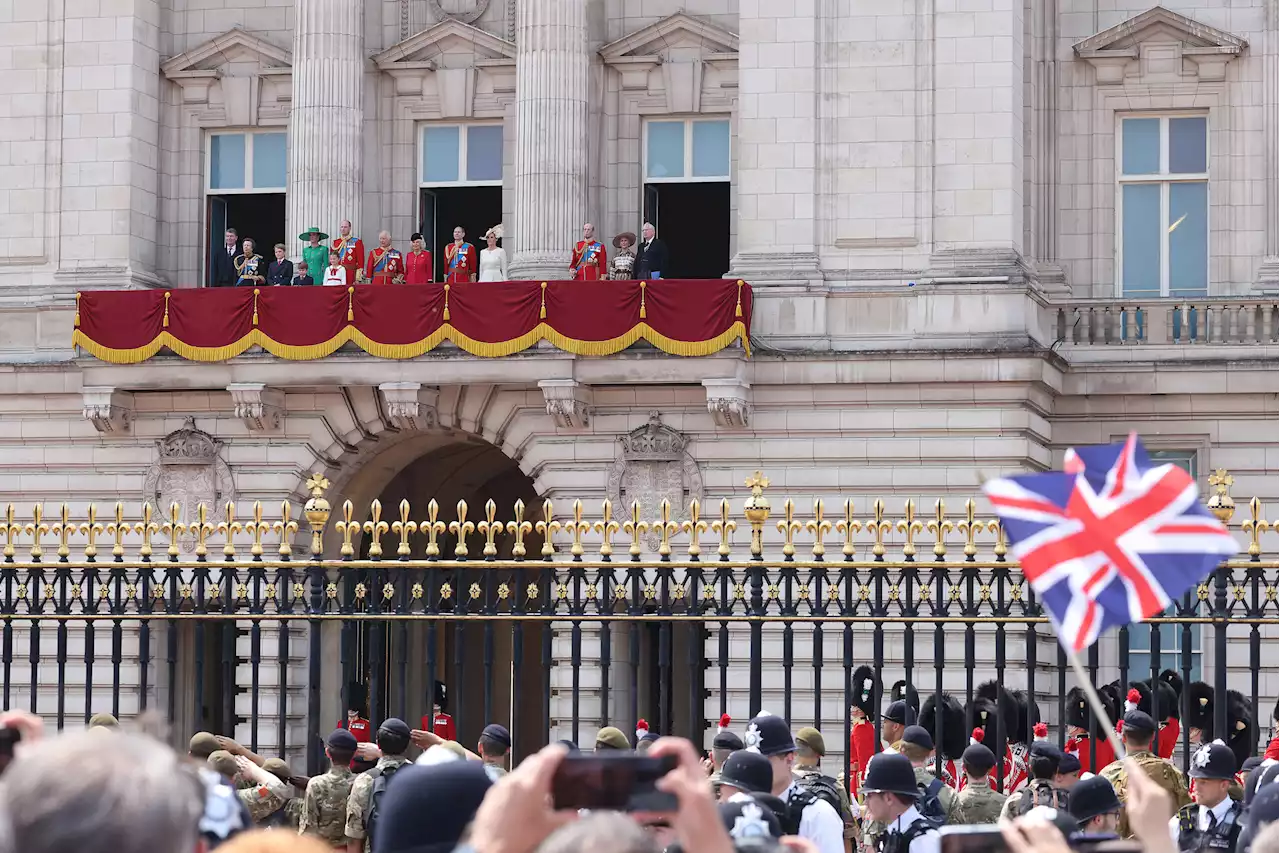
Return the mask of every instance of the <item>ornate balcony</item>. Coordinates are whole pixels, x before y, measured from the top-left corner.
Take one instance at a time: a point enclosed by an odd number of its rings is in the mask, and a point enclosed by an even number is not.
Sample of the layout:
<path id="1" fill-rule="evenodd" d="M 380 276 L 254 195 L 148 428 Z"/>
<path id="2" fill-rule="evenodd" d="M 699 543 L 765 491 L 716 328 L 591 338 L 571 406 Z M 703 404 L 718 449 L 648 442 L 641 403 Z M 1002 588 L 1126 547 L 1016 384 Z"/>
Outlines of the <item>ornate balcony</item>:
<path id="1" fill-rule="evenodd" d="M 1252 297 L 1230 297 L 1073 300 L 1070 304 L 1050 305 L 1051 320 L 1057 341 L 1068 346 L 1103 345 L 1127 346 L 1144 345 L 1261 345 L 1277 343 L 1280 307 L 1273 295 Z"/>

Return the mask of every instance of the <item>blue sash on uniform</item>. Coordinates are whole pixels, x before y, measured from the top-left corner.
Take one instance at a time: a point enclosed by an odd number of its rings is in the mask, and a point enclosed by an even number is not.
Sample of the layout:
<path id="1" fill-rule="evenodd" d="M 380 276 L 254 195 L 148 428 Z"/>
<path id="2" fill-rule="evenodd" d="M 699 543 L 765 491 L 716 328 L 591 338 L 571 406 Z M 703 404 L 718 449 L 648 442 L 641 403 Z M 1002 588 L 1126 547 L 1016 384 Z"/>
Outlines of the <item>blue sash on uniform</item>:
<path id="1" fill-rule="evenodd" d="M 594 260 L 597 251 L 603 248 L 603 243 L 596 241 L 585 247 L 582 255 L 579 260 L 578 264 L 573 267 L 572 271 L 574 275 L 584 266 L 589 266 Z"/>
<path id="2" fill-rule="evenodd" d="M 340 265 L 345 263 L 352 258 L 355 246 L 356 238 L 352 237 L 346 239 L 338 250 Z"/>
<path id="3" fill-rule="evenodd" d="M 457 246 L 449 260 L 448 267 L 448 272 L 453 273 L 460 262 L 460 259 L 466 251 L 472 249 L 471 244 L 464 242 Z"/>
<path id="4" fill-rule="evenodd" d="M 255 255 L 248 259 L 245 259 L 242 265 L 237 268 L 240 274 L 235 284 L 238 286 L 247 280 L 251 283 L 258 283 L 251 278 L 258 275 L 258 266 L 261 259 L 260 255 Z M 241 254 L 240 258 L 245 257 Z"/>
<path id="5" fill-rule="evenodd" d="M 374 268 L 375 274 L 384 272 L 388 263 L 391 258 L 399 258 L 400 254 L 397 250 L 391 249 L 387 249 L 383 254 L 380 260 L 375 261 Z"/>

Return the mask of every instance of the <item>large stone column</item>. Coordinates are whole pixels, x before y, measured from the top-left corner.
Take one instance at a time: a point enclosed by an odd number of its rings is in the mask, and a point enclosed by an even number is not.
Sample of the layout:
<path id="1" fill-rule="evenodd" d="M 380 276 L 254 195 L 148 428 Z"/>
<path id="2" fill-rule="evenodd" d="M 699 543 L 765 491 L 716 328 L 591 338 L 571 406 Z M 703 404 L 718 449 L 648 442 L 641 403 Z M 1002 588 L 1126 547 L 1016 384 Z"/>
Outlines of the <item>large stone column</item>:
<path id="1" fill-rule="evenodd" d="M 567 279 L 570 251 L 587 216 L 588 176 L 588 115 L 587 94 L 590 57 L 588 48 L 586 3 L 581 0 L 521 0 L 517 14 L 517 67 L 514 250 L 510 273 L 512 279 Z"/>
<path id="2" fill-rule="evenodd" d="M 293 46 L 292 103 L 288 138 L 287 230 L 295 257 L 302 252 L 295 236 L 314 224 L 332 235 L 342 219 L 351 219 L 358 228 L 362 192 L 363 4 L 341 0 L 299 0 L 295 5 L 296 22 Z"/>

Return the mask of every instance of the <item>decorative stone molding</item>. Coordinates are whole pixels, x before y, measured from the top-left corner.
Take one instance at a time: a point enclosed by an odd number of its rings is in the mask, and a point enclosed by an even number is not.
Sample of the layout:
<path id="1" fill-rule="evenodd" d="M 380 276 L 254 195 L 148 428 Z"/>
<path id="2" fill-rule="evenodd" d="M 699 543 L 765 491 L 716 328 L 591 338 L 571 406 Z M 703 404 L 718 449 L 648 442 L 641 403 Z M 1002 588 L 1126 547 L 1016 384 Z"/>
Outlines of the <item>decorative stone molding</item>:
<path id="1" fill-rule="evenodd" d="M 134 408 L 133 395 L 110 387 L 83 387 L 82 392 L 84 418 L 92 422 L 97 431 L 104 434 L 125 433 L 130 431 Z"/>
<path id="2" fill-rule="evenodd" d="M 157 442 L 157 457 L 145 474 L 142 501 L 152 503 L 166 519 L 171 504 L 177 503 L 180 507 L 179 521 L 188 526 L 188 532 L 180 537 L 182 551 L 189 553 L 195 546 L 195 531 L 190 527 L 203 521 L 215 525 L 225 518 L 225 504 L 236 498 L 231 468 L 220 456 L 222 444 L 208 434 L 196 428 L 193 418 L 188 417 L 183 427 Z M 205 505 L 207 511 L 202 519 L 199 513 L 199 504 Z"/>
<path id="3" fill-rule="evenodd" d="M 289 51 L 236 27 L 162 63 L 161 72 L 181 88 L 183 105 L 198 109 L 203 126 L 238 126 L 279 125 L 288 122 L 292 97 L 292 55 Z M 229 64 L 258 63 L 257 72 L 249 75 L 230 75 L 225 69 Z M 220 97 L 213 97 L 216 88 Z"/>
<path id="4" fill-rule="evenodd" d="M 1095 67 L 1098 85 L 1120 85 L 1134 72 L 1144 78 L 1165 79 L 1194 78 L 1202 82 L 1219 82 L 1225 80 L 1225 66 L 1248 46 L 1247 40 L 1162 7 L 1157 6 L 1074 44 L 1074 53 Z"/>
<path id="5" fill-rule="evenodd" d="M 696 462 L 687 450 L 689 441 L 687 437 L 662 423 L 660 412 L 651 411 L 648 423 L 620 438 L 620 452 L 609 474 L 606 491 L 619 517 L 630 517 L 632 503 L 639 504 L 640 519 L 650 523 L 661 518 L 661 504 L 665 500 L 670 502 L 671 519 L 678 523 L 687 519 L 690 500 L 702 501 L 704 496 L 702 476 Z M 651 530 L 645 538 L 651 548 L 657 547 L 660 536 Z"/>
<path id="6" fill-rule="evenodd" d="M 480 83 L 479 74 L 485 74 L 493 91 L 515 94 L 516 49 L 514 44 L 455 18 L 448 18 L 373 56 L 373 63 L 395 80 L 396 95 L 404 97 L 435 97 L 439 103 L 439 118 L 466 118 L 475 116 L 475 96 Z M 445 53 L 455 52 L 459 43 L 472 51 L 476 59 L 463 67 L 445 65 Z"/>
<path id="7" fill-rule="evenodd" d="M 424 430 L 434 428 L 438 423 L 438 405 L 439 389 L 435 387 L 424 387 L 421 383 L 407 382 L 391 382 L 379 384 L 379 390 L 389 419 L 393 425 L 402 430 Z"/>
<path id="8" fill-rule="evenodd" d="M 683 12 L 678 12 L 600 48 L 599 53 L 604 63 L 620 74 L 623 91 L 632 93 L 639 102 L 636 106 L 646 113 L 697 113 L 731 107 L 737 91 L 738 38 L 736 34 Z"/>
<path id="9" fill-rule="evenodd" d="M 585 429 L 590 424 L 591 389 L 571 379 L 540 380 L 538 384 L 544 394 L 548 414 L 552 416 L 557 426 L 566 429 Z"/>
<path id="10" fill-rule="evenodd" d="M 702 380 L 707 396 L 707 407 L 718 427 L 730 429 L 742 429 L 749 425 L 751 408 L 750 399 L 750 385 L 738 379 L 709 379 Z"/>
<path id="11" fill-rule="evenodd" d="M 464 11 L 449 11 L 444 8 L 441 0 L 427 0 L 432 13 L 438 20 L 450 20 L 459 21 L 466 24 L 472 24 L 480 18 L 488 8 L 491 0 L 467 0 L 466 4 L 468 8 Z"/>
<path id="12" fill-rule="evenodd" d="M 235 416 L 240 419 L 250 431 L 257 432 L 275 431 L 279 429 L 284 416 L 284 392 L 269 388 L 263 383 L 233 383 L 227 386 L 227 390 L 231 395 L 234 406 Z"/>

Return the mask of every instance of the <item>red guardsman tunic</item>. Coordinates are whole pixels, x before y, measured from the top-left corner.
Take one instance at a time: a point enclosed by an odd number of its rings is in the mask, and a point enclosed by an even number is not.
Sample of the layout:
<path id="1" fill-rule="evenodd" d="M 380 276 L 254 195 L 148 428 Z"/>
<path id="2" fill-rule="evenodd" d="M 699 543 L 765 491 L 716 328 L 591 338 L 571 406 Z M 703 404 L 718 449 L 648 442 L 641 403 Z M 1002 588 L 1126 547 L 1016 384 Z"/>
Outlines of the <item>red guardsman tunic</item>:
<path id="1" fill-rule="evenodd" d="M 1090 761 L 1091 739 L 1088 735 L 1073 736 L 1066 742 L 1064 752 L 1074 752 L 1080 761 L 1082 772 L 1098 773 L 1115 759 L 1114 752 L 1108 739 L 1104 737 L 1098 740 L 1096 747 L 1097 762 L 1096 766 Z"/>
<path id="2" fill-rule="evenodd" d="M 455 723 L 451 716 L 442 712 L 433 715 L 422 715 L 421 720 L 421 729 L 425 731 L 431 731 L 438 736 L 446 740 L 457 740 Z"/>
<path id="3" fill-rule="evenodd" d="M 349 719 L 345 719 L 339 723 L 338 728 L 347 729 L 351 733 L 358 743 L 368 743 L 372 741 L 371 732 L 371 723 L 366 719 L 358 717 L 353 720 Z"/>
<path id="4" fill-rule="evenodd" d="M 338 253 L 339 263 L 346 271 L 347 285 L 355 283 L 357 271 L 363 268 L 365 261 L 365 253 L 362 241 L 354 235 L 346 238 L 340 237 L 333 239 L 332 249 Z"/>
<path id="5" fill-rule="evenodd" d="M 877 753 L 875 740 L 874 725 L 868 720 L 859 720 L 853 724 L 850 736 L 851 778 L 850 783 L 851 795 L 856 797 L 860 790 L 861 783 L 871 759 Z"/>
<path id="6" fill-rule="evenodd" d="M 446 282 L 471 282 L 471 276 L 477 274 L 478 266 L 476 251 L 473 245 L 464 241 L 460 244 L 456 243 L 451 243 L 445 246 L 446 262 Z"/>
<path id="7" fill-rule="evenodd" d="M 570 268 L 574 280 L 582 281 L 603 279 L 607 277 L 607 264 L 606 249 L 600 241 L 579 241 L 574 248 Z"/>
<path id="8" fill-rule="evenodd" d="M 392 248 L 375 247 L 368 255 L 364 270 L 365 281 L 374 284 L 384 284 L 399 283 L 404 274 L 403 256 L 399 251 Z"/>
<path id="9" fill-rule="evenodd" d="M 431 282 L 433 274 L 432 256 L 429 251 L 424 250 L 420 252 L 411 251 L 404 256 L 405 284 L 426 284 Z"/>

